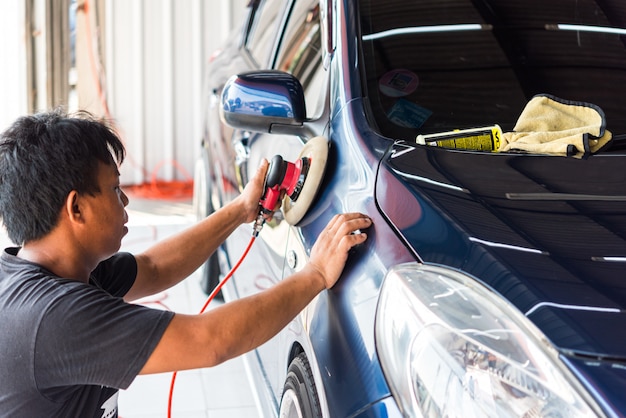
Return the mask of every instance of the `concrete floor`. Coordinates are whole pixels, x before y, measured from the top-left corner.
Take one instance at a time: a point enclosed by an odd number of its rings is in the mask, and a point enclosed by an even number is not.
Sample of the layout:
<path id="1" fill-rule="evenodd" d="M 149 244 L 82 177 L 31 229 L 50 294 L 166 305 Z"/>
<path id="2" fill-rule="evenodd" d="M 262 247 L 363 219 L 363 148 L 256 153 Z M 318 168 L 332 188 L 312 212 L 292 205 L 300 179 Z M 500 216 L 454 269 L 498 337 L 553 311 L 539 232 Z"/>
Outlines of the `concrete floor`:
<path id="1" fill-rule="evenodd" d="M 216 367 L 182 372 L 177 374 L 172 401 L 172 418 L 251 418 L 260 417 L 246 375 L 245 366 L 242 358 L 237 358 Z M 123 241 L 121 250 L 136 253 L 141 251 L 155 242 L 192 224 L 195 220 L 190 201 L 162 201 L 136 198 L 131 195 L 127 210 L 129 215 L 129 232 Z M 167 410 L 172 374 L 168 373 L 137 377 L 128 390 L 120 391 L 119 402 L 119 417 L 124 418 L 156 418 L 167 417 Z M 138 302 L 156 309 L 167 309 L 182 313 L 198 313 L 206 301 L 207 295 L 201 290 L 199 274 L 196 272 L 183 282 L 167 291 Z M 0 234 L 0 246 L 4 247 L 12 245 L 1 227 Z M 208 309 L 220 305 L 221 301 L 213 301 Z"/>

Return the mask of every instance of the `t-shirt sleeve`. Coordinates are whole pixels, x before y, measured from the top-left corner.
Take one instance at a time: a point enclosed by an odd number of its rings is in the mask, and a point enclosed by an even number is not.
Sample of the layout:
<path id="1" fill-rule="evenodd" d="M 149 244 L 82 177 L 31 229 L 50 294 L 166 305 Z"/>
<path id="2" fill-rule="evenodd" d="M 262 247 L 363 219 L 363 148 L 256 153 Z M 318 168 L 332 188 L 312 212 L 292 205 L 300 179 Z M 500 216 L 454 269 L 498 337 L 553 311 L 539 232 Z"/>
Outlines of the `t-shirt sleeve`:
<path id="1" fill-rule="evenodd" d="M 91 274 L 91 281 L 95 284 L 114 296 L 118 296 L 123 297 L 130 289 L 134 283 L 137 275 L 137 263 L 135 258 L 131 253 L 125 252 L 120 252 L 101 262 Z"/>
<path id="2" fill-rule="evenodd" d="M 120 297 L 111 296 L 105 291 L 94 286 L 76 282 L 64 283 L 62 294 L 57 295 L 42 316 L 35 346 L 35 378 L 40 388 L 62 385 L 74 385 L 78 384 L 101 385 L 124 389 L 128 387 L 139 373 L 164 333 L 174 314 L 168 311 L 157 310 L 124 302 Z"/>

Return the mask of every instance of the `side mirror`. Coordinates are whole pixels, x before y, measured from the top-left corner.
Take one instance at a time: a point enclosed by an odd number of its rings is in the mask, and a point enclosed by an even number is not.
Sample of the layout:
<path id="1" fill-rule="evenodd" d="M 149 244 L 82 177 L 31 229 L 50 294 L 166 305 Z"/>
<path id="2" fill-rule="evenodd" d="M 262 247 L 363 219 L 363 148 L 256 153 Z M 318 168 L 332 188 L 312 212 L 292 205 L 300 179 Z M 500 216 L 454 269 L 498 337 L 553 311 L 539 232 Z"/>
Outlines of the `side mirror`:
<path id="1" fill-rule="evenodd" d="M 306 119 L 306 109 L 303 89 L 298 79 L 289 73 L 273 70 L 247 72 L 229 78 L 223 89 L 221 98 L 220 115 L 223 121 L 233 128 L 268 133 L 293 134 L 297 135 L 301 133 Z"/>

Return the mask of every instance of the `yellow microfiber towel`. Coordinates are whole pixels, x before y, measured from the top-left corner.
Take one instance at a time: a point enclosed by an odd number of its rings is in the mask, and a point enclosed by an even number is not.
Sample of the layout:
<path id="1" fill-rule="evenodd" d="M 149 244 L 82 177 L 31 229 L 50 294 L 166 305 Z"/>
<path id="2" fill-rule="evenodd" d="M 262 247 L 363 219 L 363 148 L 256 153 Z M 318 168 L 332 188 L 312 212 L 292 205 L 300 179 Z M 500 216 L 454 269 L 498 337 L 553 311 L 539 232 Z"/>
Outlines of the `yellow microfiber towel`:
<path id="1" fill-rule="evenodd" d="M 604 112 L 598 106 L 589 103 L 568 101 L 549 95 L 537 95 L 530 100 L 521 114 L 512 132 L 503 133 L 503 140 L 498 151 L 522 151 L 532 153 L 539 153 L 563 155 L 585 154 L 594 153 L 600 150 L 612 139 L 612 135 L 605 127 L 605 119 Z"/>

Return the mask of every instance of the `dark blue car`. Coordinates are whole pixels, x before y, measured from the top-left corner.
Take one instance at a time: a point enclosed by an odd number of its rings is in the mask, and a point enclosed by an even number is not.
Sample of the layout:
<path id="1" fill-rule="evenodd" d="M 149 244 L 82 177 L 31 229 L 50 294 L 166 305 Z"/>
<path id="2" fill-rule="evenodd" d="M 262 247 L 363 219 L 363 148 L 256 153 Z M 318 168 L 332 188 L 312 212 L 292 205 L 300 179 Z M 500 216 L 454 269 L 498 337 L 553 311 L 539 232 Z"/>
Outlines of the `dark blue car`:
<path id="1" fill-rule="evenodd" d="M 352 251 L 339 284 L 317 297 L 291 324 L 269 342 L 245 357 L 263 416 L 300 417 L 565 417 L 626 415 L 626 12 L 623 0 L 252 0 L 243 26 L 216 57 L 207 76 L 205 137 L 196 175 L 196 206 L 203 216 L 236 197 L 263 159 L 279 155 L 293 163 L 313 140 L 327 143 L 323 175 L 305 203 L 286 201 L 304 211 L 295 221 L 280 212 L 263 228 L 249 254 L 223 292 L 226 301 L 252 295 L 301 269 L 319 232 L 335 213 L 354 211 L 366 212 L 375 221 L 366 243 Z M 205 265 L 204 288 L 208 292 L 242 256 L 253 232 L 247 224 L 235 232 Z"/>

